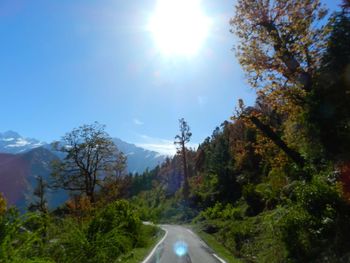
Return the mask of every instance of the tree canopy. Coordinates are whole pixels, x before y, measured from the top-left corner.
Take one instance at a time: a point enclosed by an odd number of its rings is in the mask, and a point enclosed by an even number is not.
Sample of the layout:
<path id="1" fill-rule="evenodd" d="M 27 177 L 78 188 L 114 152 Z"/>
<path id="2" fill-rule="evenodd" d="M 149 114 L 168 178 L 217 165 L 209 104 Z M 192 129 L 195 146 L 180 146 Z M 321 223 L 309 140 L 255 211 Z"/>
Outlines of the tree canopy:
<path id="1" fill-rule="evenodd" d="M 68 133 L 63 137 L 61 142 L 56 142 L 54 145 L 55 149 L 65 154 L 63 161 L 56 161 L 53 168 L 52 179 L 53 177 L 53 185 L 73 192 L 84 194 L 89 198 L 90 202 L 94 203 L 96 187 L 102 184 L 103 179 L 109 174 L 120 168 L 121 164 L 121 154 L 109 136 L 105 131 L 105 126 L 95 123 L 90 125 L 84 125 Z"/>

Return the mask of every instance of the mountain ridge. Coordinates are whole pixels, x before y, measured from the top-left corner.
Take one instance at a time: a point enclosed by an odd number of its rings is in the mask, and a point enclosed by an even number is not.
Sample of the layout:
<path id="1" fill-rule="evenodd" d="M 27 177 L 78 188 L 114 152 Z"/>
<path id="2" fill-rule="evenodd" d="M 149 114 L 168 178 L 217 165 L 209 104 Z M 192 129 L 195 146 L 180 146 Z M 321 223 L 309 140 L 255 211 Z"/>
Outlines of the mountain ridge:
<path id="1" fill-rule="evenodd" d="M 10 205 L 16 205 L 19 207 L 25 207 L 27 201 L 36 184 L 36 177 L 41 176 L 48 182 L 51 171 L 51 162 L 56 159 L 61 159 L 65 157 L 61 153 L 53 150 L 51 144 L 40 141 L 36 139 L 24 137 L 13 131 L 7 131 L 0 134 L 0 191 L 4 194 Z M 126 142 L 118 138 L 112 138 L 118 149 L 124 153 L 127 157 L 127 171 L 134 174 L 141 173 L 147 169 L 152 169 L 163 162 L 166 156 L 160 154 Z M 50 207 L 55 207 L 64 202 L 67 198 L 67 194 L 62 191 L 58 193 L 50 190 L 48 194 L 52 196 L 52 200 L 49 200 Z"/>
<path id="2" fill-rule="evenodd" d="M 116 144 L 117 148 L 121 151 L 127 156 L 127 160 L 128 172 L 133 173 L 141 173 L 147 169 L 147 168 L 151 169 L 160 164 L 166 159 L 166 156 L 154 151 L 148 150 L 131 143 L 126 142 L 120 139 L 121 138 L 112 137 L 113 142 Z M 47 143 L 34 138 L 23 137 L 19 133 L 9 130 L 2 133 L 0 131 L 0 153 L 15 154 L 20 154 L 25 153 L 36 148 L 42 147 L 47 149 L 59 157 L 63 157 L 57 152 L 52 150 L 51 143 Z"/>

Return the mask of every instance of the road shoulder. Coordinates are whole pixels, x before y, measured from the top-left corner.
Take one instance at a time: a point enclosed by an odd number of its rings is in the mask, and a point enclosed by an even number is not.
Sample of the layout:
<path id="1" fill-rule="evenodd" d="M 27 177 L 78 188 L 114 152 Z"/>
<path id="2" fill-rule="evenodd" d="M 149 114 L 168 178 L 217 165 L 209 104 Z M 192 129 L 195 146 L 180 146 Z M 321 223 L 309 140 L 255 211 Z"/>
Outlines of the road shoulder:
<path id="1" fill-rule="evenodd" d="M 215 237 L 201 230 L 198 226 L 194 225 L 187 225 L 186 227 L 192 231 L 202 239 L 206 244 L 209 247 L 214 251 L 214 257 L 216 257 L 220 262 L 225 263 L 241 263 L 242 261 L 236 258 L 220 243 L 215 239 Z"/>
<path id="2" fill-rule="evenodd" d="M 126 263 L 136 263 L 145 262 L 148 260 L 148 256 L 154 253 L 155 249 L 162 243 L 166 236 L 166 231 L 161 228 L 157 226 L 155 226 L 159 228 L 157 236 L 154 236 L 150 241 L 146 247 L 139 248 L 135 248 L 129 256 L 129 257 L 124 258 L 121 262 Z"/>

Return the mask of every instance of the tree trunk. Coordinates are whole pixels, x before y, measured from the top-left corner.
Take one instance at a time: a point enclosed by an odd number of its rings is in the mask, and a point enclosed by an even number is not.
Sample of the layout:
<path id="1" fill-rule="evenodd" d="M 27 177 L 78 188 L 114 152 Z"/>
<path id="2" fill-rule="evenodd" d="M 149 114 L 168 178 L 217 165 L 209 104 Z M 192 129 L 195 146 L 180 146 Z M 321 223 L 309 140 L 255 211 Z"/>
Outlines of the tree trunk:
<path id="1" fill-rule="evenodd" d="M 249 118 L 258 129 L 266 136 L 274 142 L 276 146 L 278 146 L 281 150 L 285 152 L 285 154 L 289 157 L 301 168 L 303 168 L 305 164 L 305 160 L 299 153 L 292 149 L 288 147 L 286 143 L 267 125 L 261 122 L 258 118 L 254 116 L 250 116 Z"/>
<path id="2" fill-rule="evenodd" d="M 189 187 L 188 176 L 187 165 L 186 150 L 185 146 L 183 143 L 182 148 L 183 163 L 184 175 L 183 193 L 183 195 L 185 200 L 187 201 L 189 196 Z"/>
<path id="3" fill-rule="evenodd" d="M 294 77 L 298 83 L 302 85 L 303 90 L 310 92 L 312 87 L 312 78 L 309 72 L 305 71 L 297 60 L 294 55 L 286 46 L 278 30 L 272 21 L 267 22 L 259 24 L 264 27 L 272 38 L 274 43 L 274 48 L 275 52 L 280 54 L 279 58 L 280 58 L 288 69 L 289 73 L 286 77 L 291 81 Z"/>

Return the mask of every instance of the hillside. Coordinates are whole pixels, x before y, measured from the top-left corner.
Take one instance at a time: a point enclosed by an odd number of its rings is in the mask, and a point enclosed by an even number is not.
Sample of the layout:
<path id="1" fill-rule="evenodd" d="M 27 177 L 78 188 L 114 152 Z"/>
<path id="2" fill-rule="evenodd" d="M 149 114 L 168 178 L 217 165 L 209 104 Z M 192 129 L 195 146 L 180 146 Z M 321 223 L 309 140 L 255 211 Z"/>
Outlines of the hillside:
<path id="1" fill-rule="evenodd" d="M 8 200 L 9 204 L 15 204 L 21 207 L 25 205 L 26 199 L 30 199 L 29 193 L 33 191 L 37 176 L 42 176 L 45 180 L 49 180 L 51 169 L 50 165 L 53 160 L 63 158 L 62 153 L 53 151 L 51 145 L 40 141 L 36 139 L 26 138 L 13 131 L 8 131 L 0 134 L 0 190 Z M 147 169 L 152 169 L 163 162 L 165 160 L 165 156 L 159 154 L 136 146 L 136 145 L 125 142 L 115 137 L 113 141 L 117 146 L 127 157 L 127 171 L 130 173 L 141 173 Z M 66 200 L 68 196 L 62 191 L 57 193 L 50 190 L 48 196 L 50 207 L 54 207 Z"/>

